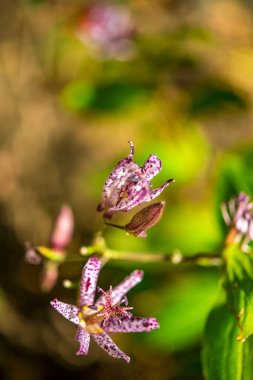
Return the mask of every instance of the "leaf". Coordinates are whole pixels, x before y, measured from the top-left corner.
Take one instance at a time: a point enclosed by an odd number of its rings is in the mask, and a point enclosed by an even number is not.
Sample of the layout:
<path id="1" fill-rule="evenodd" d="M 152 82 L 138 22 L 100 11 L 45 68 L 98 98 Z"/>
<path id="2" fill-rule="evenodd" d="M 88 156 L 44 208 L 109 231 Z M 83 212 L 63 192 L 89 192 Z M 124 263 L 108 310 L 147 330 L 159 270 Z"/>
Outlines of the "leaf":
<path id="1" fill-rule="evenodd" d="M 194 90 L 194 93 L 192 97 L 192 101 L 189 107 L 189 111 L 190 115 L 195 116 L 203 115 L 208 114 L 214 114 L 221 113 L 225 111 L 237 110 L 242 111 L 246 110 L 248 106 L 248 102 L 246 98 L 235 89 L 231 88 L 227 83 L 217 82 L 216 84 L 214 80 L 210 80 L 210 82 L 206 82 L 201 84 L 199 88 Z"/>
<path id="2" fill-rule="evenodd" d="M 227 293 L 227 302 L 229 308 L 234 314 L 241 332 L 237 335 L 237 340 L 244 341 L 253 333 L 253 253 L 247 254 L 241 251 L 238 244 L 234 244 L 227 247 L 223 252 L 226 263 L 226 270 L 224 286 Z"/>
<path id="3" fill-rule="evenodd" d="M 168 349 L 175 352 L 182 350 L 196 343 L 200 338 L 204 328 L 208 314 L 216 301 L 220 290 L 218 282 L 218 277 L 216 273 L 208 270 L 203 270 L 192 273 L 184 273 L 184 276 L 168 287 L 162 292 L 160 292 L 161 310 L 155 313 L 160 325 L 160 329 L 156 330 L 150 334 L 146 334 L 143 338 L 145 341 L 158 349 Z"/>
<path id="4" fill-rule="evenodd" d="M 141 103 L 145 103 L 149 97 L 151 92 L 151 87 L 128 83 L 113 82 L 108 84 L 100 85 L 96 86 L 96 93 L 92 103 L 90 107 L 95 111 L 106 112 L 112 112 L 124 110 L 133 105 Z"/>
<path id="5" fill-rule="evenodd" d="M 253 337 L 251 337 L 245 342 L 238 342 L 236 338 L 239 331 L 236 321 L 232 314 L 228 309 L 226 305 L 222 305 L 212 310 L 208 318 L 205 329 L 204 344 L 202 355 L 203 366 L 205 378 L 207 380 L 249 380 L 253 378 L 253 357 L 252 353 L 253 343 Z"/>
<path id="6" fill-rule="evenodd" d="M 95 95 L 95 90 L 93 86 L 89 84 L 85 83 L 81 81 L 74 81 L 67 85 L 66 85 L 61 94 L 60 98 L 63 105 L 68 109 L 72 111 L 81 111 L 89 107 Z"/>

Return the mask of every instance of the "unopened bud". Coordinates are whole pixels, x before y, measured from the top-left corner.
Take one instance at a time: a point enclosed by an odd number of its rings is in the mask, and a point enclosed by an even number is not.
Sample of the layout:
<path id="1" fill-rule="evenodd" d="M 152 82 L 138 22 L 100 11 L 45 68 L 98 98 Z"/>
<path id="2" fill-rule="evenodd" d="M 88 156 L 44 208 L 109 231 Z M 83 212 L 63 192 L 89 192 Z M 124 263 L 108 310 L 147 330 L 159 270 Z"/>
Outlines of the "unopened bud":
<path id="1" fill-rule="evenodd" d="M 70 242 L 73 234 L 74 224 L 74 219 L 72 209 L 67 205 L 63 205 L 56 219 L 52 233 L 51 238 L 51 245 L 54 250 L 59 251 L 64 251 L 66 247 Z"/>
<path id="2" fill-rule="evenodd" d="M 124 229 L 129 233 L 139 237 L 145 237 L 147 236 L 146 231 L 147 230 L 152 227 L 159 221 L 162 216 L 164 210 L 165 204 L 164 200 L 163 202 L 154 203 L 144 208 L 135 214 L 131 220 L 125 227 Z"/>

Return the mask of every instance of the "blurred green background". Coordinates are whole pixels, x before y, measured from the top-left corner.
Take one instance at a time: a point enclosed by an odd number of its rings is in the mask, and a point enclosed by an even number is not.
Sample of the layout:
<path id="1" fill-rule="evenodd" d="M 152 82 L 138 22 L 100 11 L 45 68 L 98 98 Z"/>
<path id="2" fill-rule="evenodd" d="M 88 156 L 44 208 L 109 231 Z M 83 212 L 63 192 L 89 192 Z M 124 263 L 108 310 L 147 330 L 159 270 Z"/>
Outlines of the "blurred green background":
<path id="1" fill-rule="evenodd" d="M 79 279 L 81 271 L 80 263 L 61 266 L 59 283 L 48 295 L 40 291 L 41 268 L 24 263 L 24 242 L 28 241 L 35 245 L 47 243 L 53 221 L 63 203 L 69 203 L 73 208 L 76 223 L 74 238 L 69 249 L 70 253 L 78 252 L 80 245 L 89 245 L 94 234 L 102 228 L 101 215 L 95 212 L 104 182 L 114 165 L 129 152 L 128 139 L 135 143 L 135 159 L 140 165 L 153 152 L 163 161 L 163 171 L 152 181 L 156 187 L 169 178 L 177 180 L 158 198 L 167 202 L 163 219 L 149 232 L 146 239 L 128 236 L 120 230 L 106 229 L 104 235 L 110 247 L 120 250 L 170 253 L 178 249 L 188 256 L 202 252 L 219 253 L 227 231 L 220 214 L 220 203 L 243 190 L 253 196 L 253 12 L 252 1 L 220 0 L 131 0 L 127 1 L 33 0 L 2 0 L 0 18 L 0 228 L 1 255 L 0 278 L 0 377 L 5 380 L 88 379 L 103 379 L 192 380 L 203 379 L 200 360 L 203 329 L 208 313 L 222 295 L 219 280 L 220 268 L 204 268 L 187 265 L 178 266 L 114 261 L 107 264 L 101 273 L 99 285 L 104 288 L 114 285 L 134 268 L 145 269 L 144 282 L 129 293 L 129 301 L 138 316 L 156 316 L 162 328 L 148 334 L 116 334 L 113 339 L 132 359 L 130 365 L 110 358 L 92 343 L 88 357 L 76 357 L 75 327 L 51 310 L 49 300 L 56 297 L 65 302 L 75 303 L 76 290 L 64 289 L 62 283 L 63 278 Z M 119 13 L 108 12 L 108 25 L 127 25 L 121 34 L 111 36 L 109 28 L 102 27 L 102 35 L 94 31 L 89 11 L 96 5 L 120 9 Z M 123 225 L 130 220 L 131 214 L 117 214 L 113 221 Z"/>

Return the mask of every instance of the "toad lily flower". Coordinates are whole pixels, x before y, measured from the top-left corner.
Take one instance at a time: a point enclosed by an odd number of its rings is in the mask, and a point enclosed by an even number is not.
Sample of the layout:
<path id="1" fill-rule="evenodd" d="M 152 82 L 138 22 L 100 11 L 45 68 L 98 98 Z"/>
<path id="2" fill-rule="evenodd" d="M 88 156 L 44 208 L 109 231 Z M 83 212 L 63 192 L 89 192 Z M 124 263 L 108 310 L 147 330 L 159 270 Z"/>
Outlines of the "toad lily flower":
<path id="1" fill-rule="evenodd" d="M 43 262 L 43 266 L 42 281 L 41 286 L 43 291 L 50 291 L 55 284 L 58 278 L 58 265 L 65 260 L 66 254 L 66 249 L 71 240 L 73 234 L 74 224 L 74 218 L 72 210 L 69 205 L 63 205 L 55 221 L 50 239 L 50 247 L 40 246 L 33 248 L 28 246 L 25 256 L 26 261 L 33 264 L 38 265 L 42 261 L 42 257 L 43 257 L 49 260 Z"/>
<path id="2" fill-rule="evenodd" d="M 227 205 L 223 203 L 221 206 L 223 217 L 227 225 L 231 226 L 231 229 L 227 238 L 227 244 L 234 242 L 239 242 L 243 239 L 242 246 L 247 252 L 247 246 L 248 242 L 253 240 L 253 204 L 250 200 L 250 197 L 242 192 L 241 192 L 238 197 L 232 198 Z"/>
<path id="3" fill-rule="evenodd" d="M 160 187 L 156 189 L 151 189 L 151 185 L 150 181 L 158 174 L 162 166 L 160 159 L 154 154 L 150 155 L 140 168 L 137 163 L 133 162 L 134 150 L 134 145 L 130 140 L 130 152 L 127 158 L 125 158 L 119 162 L 111 173 L 106 181 L 102 191 L 102 198 L 101 203 L 97 206 L 97 211 L 105 211 L 103 216 L 110 219 L 115 212 L 121 211 L 125 212 L 143 203 L 149 202 L 161 194 L 165 187 L 175 180 L 169 179 Z"/>
<path id="4" fill-rule="evenodd" d="M 132 309 L 127 304 L 125 295 L 128 291 L 142 280 L 144 272 L 137 270 L 133 272 L 114 288 L 110 287 L 109 293 L 99 289 L 100 296 L 94 304 L 97 281 L 101 265 L 101 261 L 95 257 L 91 257 L 86 264 L 83 269 L 80 287 L 80 304 L 78 307 L 73 305 L 64 303 L 55 299 L 51 303 L 52 307 L 54 308 L 67 319 L 78 326 L 75 339 L 79 342 L 80 346 L 77 355 L 87 355 L 89 347 L 90 336 L 94 339 L 96 343 L 110 355 L 116 358 L 121 358 L 128 362 L 130 358 L 118 348 L 107 333 L 114 332 L 147 332 L 159 327 L 155 318 L 141 318 L 133 317 L 127 310 Z M 125 306 L 121 305 L 125 302 Z"/>

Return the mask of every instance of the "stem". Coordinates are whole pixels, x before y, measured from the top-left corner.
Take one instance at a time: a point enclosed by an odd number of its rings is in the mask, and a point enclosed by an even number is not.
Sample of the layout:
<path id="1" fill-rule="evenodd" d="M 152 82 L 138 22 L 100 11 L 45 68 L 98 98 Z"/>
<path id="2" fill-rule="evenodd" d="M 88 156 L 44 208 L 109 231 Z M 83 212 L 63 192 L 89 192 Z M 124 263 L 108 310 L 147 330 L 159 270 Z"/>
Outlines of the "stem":
<path id="1" fill-rule="evenodd" d="M 118 251 L 107 249 L 103 254 L 111 259 L 122 260 L 127 260 L 141 262 L 169 262 L 175 265 L 182 263 L 196 263 L 202 265 L 211 265 L 220 266 L 222 263 L 222 259 L 219 254 L 199 253 L 193 256 L 185 257 L 180 252 L 176 252 L 171 254 L 157 253 L 156 254 L 152 253 L 144 253 L 146 252 L 135 253 L 124 251 Z"/>
<path id="2" fill-rule="evenodd" d="M 198 253 L 192 256 L 183 256 L 181 252 L 177 251 L 173 253 L 158 253 L 138 252 L 120 251 L 94 246 L 87 247 L 83 247 L 81 250 L 81 255 L 68 255 L 62 264 L 65 262 L 84 262 L 84 256 L 89 256 L 93 254 L 96 254 L 102 257 L 102 263 L 103 267 L 110 259 L 116 260 L 120 260 L 140 262 L 144 263 L 157 262 L 167 262 L 171 264 L 176 265 L 183 263 L 195 263 L 202 266 L 221 266 L 223 261 L 222 257 L 217 253 L 212 254 L 208 253 Z"/>
<path id="3" fill-rule="evenodd" d="M 125 227 L 123 226 L 112 223 L 110 223 L 106 221 L 105 220 L 105 225 L 113 227 L 120 229 L 125 230 Z"/>
<path id="4" fill-rule="evenodd" d="M 117 251 L 108 249 L 104 252 L 104 256 L 105 256 L 111 259 L 122 260 L 127 260 L 141 262 L 161 262 L 166 261 L 170 258 L 168 256 L 160 254 L 139 253 L 135 253 L 124 251 Z"/>

